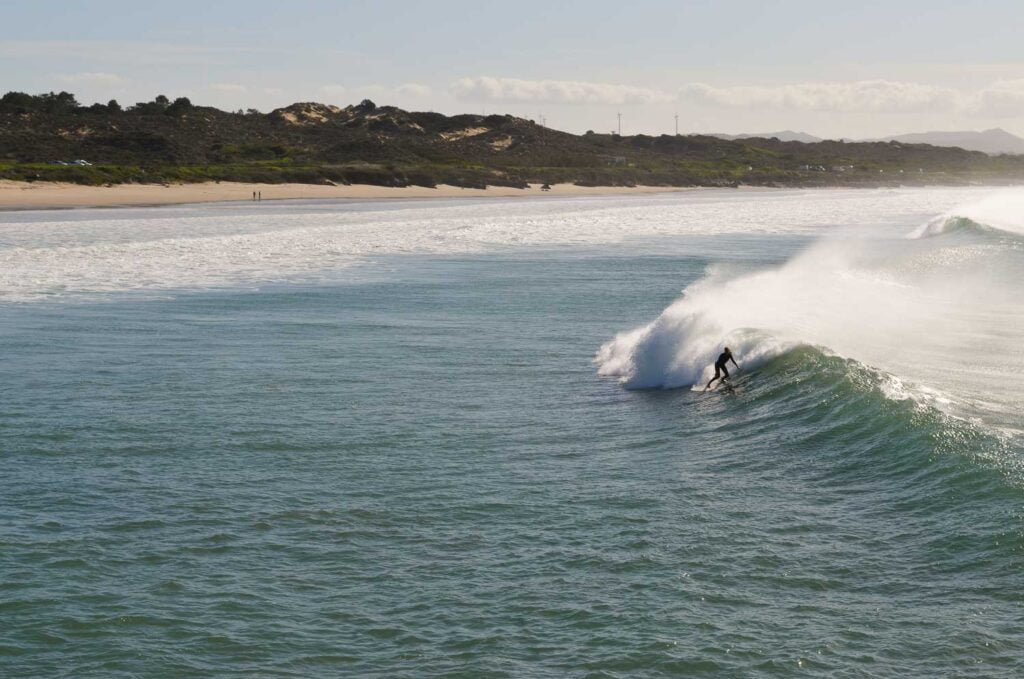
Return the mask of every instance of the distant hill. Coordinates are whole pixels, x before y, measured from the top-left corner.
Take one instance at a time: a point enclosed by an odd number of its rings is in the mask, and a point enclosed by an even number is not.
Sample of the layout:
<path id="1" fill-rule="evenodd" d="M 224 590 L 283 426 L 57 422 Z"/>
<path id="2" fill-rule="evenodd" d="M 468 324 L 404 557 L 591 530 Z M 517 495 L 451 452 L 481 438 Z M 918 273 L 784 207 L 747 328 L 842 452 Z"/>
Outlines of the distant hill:
<path id="1" fill-rule="evenodd" d="M 1024 182 L 1024 156 L 989 156 L 978 151 L 894 142 L 794 141 L 791 132 L 733 139 L 702 135 L 660 135 L 574 134 L 548 128 L 517 116 L 413 112 L 368 101 L 342 108 L 313 102 L 298 103 L 266 113 L 253 110 L 229 112 L 163 96 L 123 108 L 116 101 L 81 107 L 70 93 L 35 95 L 11 92 L 0 98 L 0 179 L 76 182 L 90 184 L 221 181 L 324 184 L 354 183 L 393 186 L 448 184 L 467 187 L 569 182 L 583 185 L 730 186 L 868 186 Z"/>
<path id="2" fill-rule="evenodd" d="M 843 139 L 847 142 L 862 143 L 895 141 L 910 144 L 928 144 L 941 147 L 955 147 L 992 154 L 1024 154 L 1024 139 L 999 128 L 982 131 L 935 131 L 920 133 L 912 133 L 875 138 L 861 139 Z M 709 135 L 725 140 L 766 139 L 776 138 L 784 142 L 795 141 L 805 143 L 816 143 L 824 140 L 808 133 L 786 130 L 777 132 Z"/>
<path id="3" fill-rule="evenodd" d="M 790 130 L 784 130 L 782 131 L 766 133 L 744 133 L 735 135 L 721 134 L 714 134 L 710 135 L 721 139 L 732 140 L 737 140 L 757 138 L 769 139 L 776 138 L 781 141 L 788 142 L 814 143 L 823 141 L 823 139 L 804 132 L 798 132 Z"/>
<path id="4" fill-rule="evenodd" d="M 914 144 L 928 144 L 945 147 L 957 147 L 992 154 L 1024 154 L 1024 139 L 999 128 L 995 128 L 979 132 L 975 131 L 936 131 L 920 133 L 913 133 L 881 138 L 879 141 L 895 141 Z"/>

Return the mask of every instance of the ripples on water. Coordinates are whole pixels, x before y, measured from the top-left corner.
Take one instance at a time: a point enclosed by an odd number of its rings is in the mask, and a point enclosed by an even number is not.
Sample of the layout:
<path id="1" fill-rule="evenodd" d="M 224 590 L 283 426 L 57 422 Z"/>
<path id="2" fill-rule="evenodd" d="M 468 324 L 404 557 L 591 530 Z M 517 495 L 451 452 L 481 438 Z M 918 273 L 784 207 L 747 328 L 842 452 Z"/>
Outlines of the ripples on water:
<path id="1" fill-rule="evenodd" d="M 104 291 L 112 284 L 99 266 L 87 280 L 39 265 L 40 286 L 64 285 L 62 301 L 39 301 L 21 284 L 0 312 L 0 466 L 0 674 L 7 676 L 550 676 L 1017 676 L 1022 656 L 1020 444 L 977 418 L 959 418 L 912 399 L 893 398 L 891 377 L 875 368 L 810 346 L 784 352 L 738 380 L 735 395 L 673 390 L 630 390 L 594 374 L 593 353 L 615 332 L 653 319 L 714 263 L 734 267 L 735 273 L 777 269 L 814 239 L 813 195 L 772 212 L 776 221 L 793 211 L 799 227 L 769 236 L 723 227 L 626 244 L 488 253 L 381 258 L 329 283 L 261 283 L 247 274 L 236 279 L 259 290 L 169 291 L 157 299 Z M 553 229 L 569 229 L 562 219 L 612 224 L 643 209 L 619 199 L 576 206 L 552 202 Z M 893 198 L 890 234 L 900 236 L 947 207 L 933 192 Z M 869 215 L 823 198 L 821 211 L 873 230 L 884 222 L 886 199 L 865 192 Z M 483 223 L 542 219 L 538 207 L 484 203 L 463 216 Z M 676 196 L 653 203 L 661 225 L 709 209 Z M 29 228 L 8 228 L 7 259 L 28 266 Z M 279 242 L 270 262 L 303 260 Z M 218 276 L 200 260 L 195 269 L 203 286 Z M 192 208 L 213 232 L 222 227 L 201 208 Z M 166 243 L 145 252 L 164 267 Z M 268 263 L 272 279 L 293 270 Z"/>

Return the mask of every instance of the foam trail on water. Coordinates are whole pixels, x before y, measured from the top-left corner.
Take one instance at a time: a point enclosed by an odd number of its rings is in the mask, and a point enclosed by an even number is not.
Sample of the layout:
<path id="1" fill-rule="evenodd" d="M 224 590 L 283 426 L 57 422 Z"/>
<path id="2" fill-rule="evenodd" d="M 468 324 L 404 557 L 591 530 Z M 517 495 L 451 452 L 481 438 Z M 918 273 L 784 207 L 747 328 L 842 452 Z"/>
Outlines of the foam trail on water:
<path id="1" fill-rule="evenodd" d="M 944 216 L 968 214 L 974 219 L 990 218 L 998 224 L 994 229 L 945 233 L 938 229 L 932 238 L 822 240 L 778 268 L 733 276 L 714 268 L 650 323 L 618 335 L 599 349 L 595 359 L 601 375 L 617 377 L 627 388 L 701 386 L 713 375 L 713 361 L 724 345 L 731 348 L 742 369 L 748 370 L 800 344 L 817 346 L 902 378 L 902 387 L 891 391 L 894 398 L 911 396 L 956 413 L 1017 431 L 1024 404 L 1024 315 L 1020 301 L 1024 293 L 1024 243 L 1015 235 L 1024 221 L 1024 194 L 1018 192 L 956 209 Z"/>
<path id="2" fill-rule="evenodd" d="M 250 285 L 265 281 L 320 280 L 354 263 L 386 254 L 457 254 L 536 246 L 609 245 L 636 238 L 706 235 L 808 235 L 853 224 L 877 223 L 883 216 L 908 228 L 926 214 L 937 212 L 981 194 L 979 189 L 941 190 L 901 190 L 736 191 L 716 190 L 638 197 L 568 198 L 490 201 L 412 201 L 397 203 L 262 204 L 258 207 L 241 205 L 48 212 L 0 213 L 0 303 L 112 295 L 125 291 L 167 290 Z"/>

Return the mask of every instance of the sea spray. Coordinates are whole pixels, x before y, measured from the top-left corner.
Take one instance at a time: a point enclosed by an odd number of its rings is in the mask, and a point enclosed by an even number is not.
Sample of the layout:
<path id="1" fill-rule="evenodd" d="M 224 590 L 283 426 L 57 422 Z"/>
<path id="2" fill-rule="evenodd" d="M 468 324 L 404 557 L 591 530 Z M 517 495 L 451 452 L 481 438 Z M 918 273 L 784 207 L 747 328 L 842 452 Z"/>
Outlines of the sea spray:
<path id="1" fill-rule="evenodd" d="M 914 239 L 863 237 L 824 238 L 778 267 L 726 276 L 714 268 L 650 323 L 617 335 L 599 349 L 595 358 L 600 375 L 617 377 L 627 389 L 703 385 L 713 373 L 712 362 L 725 345 L 731 347 L 742 369 L 751 370 L 797 346 L 811 345 L 890 374 L 900 388 L 887 391 L 895 398 L 913 397 L 918 401 L 962 417 L 979 419 L 996 427 L 1013 430 L 1024 401 L 1024 321 L 1017 312 L 1023 289 L 1024 252 L 1017 234 L 1024 231 L 1024 193 L 1006 193 L 953 210 L 923 224 Z M 985 215 L 997 225 L 976 222 L 980 228 L 956 229 L 957 220 L 976 220 Z"/>

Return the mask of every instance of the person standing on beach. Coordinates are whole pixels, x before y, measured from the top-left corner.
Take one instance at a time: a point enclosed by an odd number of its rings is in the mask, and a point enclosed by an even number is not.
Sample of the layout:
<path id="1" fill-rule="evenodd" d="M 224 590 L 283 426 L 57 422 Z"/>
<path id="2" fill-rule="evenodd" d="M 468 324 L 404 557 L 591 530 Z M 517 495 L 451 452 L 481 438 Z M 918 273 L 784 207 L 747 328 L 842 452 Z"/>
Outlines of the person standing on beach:
<path id="1" fill-rule="evenodd" d="M 252 200 L 255 202 L 257 199 L 257 192 L 255 191 L 253 191 L 253 195 Z"/>
<path id="2" fill-rule="evenodd" d="M 711 388 L 712 384 L 719 379 L 721 374 L 725 373 L 721 378 L 723 385 L 729 377 L 729 373 L 727 369 L 727 362 L 731 360 L 738 370 L 738 366 L 729 348 L 725 346 L 723 353 L 719 355 L 715 363 L 715 376 L 710 380 L 704 390 L 706 391 Z"/>

